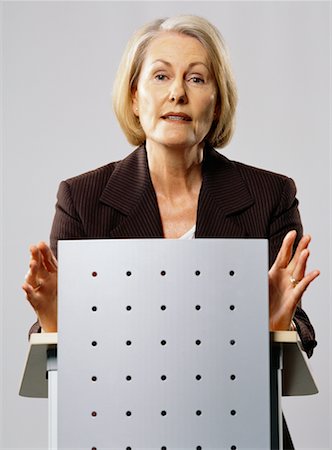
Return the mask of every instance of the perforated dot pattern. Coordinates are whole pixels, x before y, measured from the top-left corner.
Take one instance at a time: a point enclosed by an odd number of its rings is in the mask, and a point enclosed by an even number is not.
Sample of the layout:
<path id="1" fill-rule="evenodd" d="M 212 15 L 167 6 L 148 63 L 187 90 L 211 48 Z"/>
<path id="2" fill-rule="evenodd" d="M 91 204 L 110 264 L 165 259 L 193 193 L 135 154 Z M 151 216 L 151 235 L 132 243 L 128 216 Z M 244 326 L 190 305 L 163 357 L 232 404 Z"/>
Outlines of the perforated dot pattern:
<path id="1" fill-rule="evenodd" d="M 255 264 L 243 265 L 247 253 L 242 245 L 238 249 L 239 259 L 231 243 L 218 240 L 198 240 L 190 242 L 121 241 L 87 241 L 88 250 L 82 251 L 79 242 L 68 242 L 67 264 L 59 268 L 59 290 L 64 293 L 59 301 L 59 319 L 62 329 L 59 345 L 64 349 L 58 364 L 67 363 L 59 378 L 59 444 L 64 448 L 131 450 L 146 448 L 173 450 L 181 448 L 196 450 L 262 448 L 269 444 L 270 437 L 261 433 L 263 423 L 268 430 L 269 404 L 261 395 L 264 385 L 269 387 L 268 367 L 260 377 L 253 368 L 262 355 L 268 364 L 268 348 L 262 344 L 258 323 L 267 321 L 267 313 L 264 309 L 266 290 L 260 286 L 259 280 L 266 275 L 266 269 L 255 256 Z M 247 319 L 253 309 L 252 297 L 260 305 L 253 328 Z M 248 391 L 255 400 L 255 421 L 246 397 Z M 248 240 L 247 256 L 252 257 L 252 246 Z M 260 417 L 259 433 L 255 430 L 256 416 Z M 75 265 L 70 260 L 70 255 L 75 255 Z M 69 314 L 76 314 L 74 324 Z M 78 339 L 70 339 L 74 332 Z"/>

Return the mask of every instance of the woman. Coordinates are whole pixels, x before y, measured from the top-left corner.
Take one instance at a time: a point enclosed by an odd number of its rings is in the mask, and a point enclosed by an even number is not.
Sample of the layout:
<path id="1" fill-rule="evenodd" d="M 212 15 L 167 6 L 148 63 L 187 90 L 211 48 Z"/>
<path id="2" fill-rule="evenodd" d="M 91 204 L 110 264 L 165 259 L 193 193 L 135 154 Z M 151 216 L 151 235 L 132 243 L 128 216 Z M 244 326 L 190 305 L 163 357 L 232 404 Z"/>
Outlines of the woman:
<path id="1" fill-rule="evenodd" d="M 101 238 L 201 238 L 205 237 L 218 238 L 268 238 L 270 261 L 269 280 L 270 330 L 297 329 L 305 350 L 310 357 L 316 344 L 314 332 L 309 320 L 299 304 L 304 291 L 320 272 L 316 270 L 306 274 L 310 236 L 303 236 L 293 181 L 286 177 L 231 161 L 214 150 L 225 146 L 232 137 L 237 99 L 235 86 L 224 44 L 216 28 L 204 19 L 192 16 L 181 16 L 168 19 L 155 21 L 139 29 L 126 48 L 115 83 L 113 99 L 115 112 L 130 143 L 139 147 L 125 159 L 63 182 L 59 187 L 57 207 L 51 234 L 51 248 L 43 242 L 31 247 L 30 267 L 23 288 L 38 317 L 38 322 L 30 331 L 57 331 L 57 243 L 58 239 Z"/>

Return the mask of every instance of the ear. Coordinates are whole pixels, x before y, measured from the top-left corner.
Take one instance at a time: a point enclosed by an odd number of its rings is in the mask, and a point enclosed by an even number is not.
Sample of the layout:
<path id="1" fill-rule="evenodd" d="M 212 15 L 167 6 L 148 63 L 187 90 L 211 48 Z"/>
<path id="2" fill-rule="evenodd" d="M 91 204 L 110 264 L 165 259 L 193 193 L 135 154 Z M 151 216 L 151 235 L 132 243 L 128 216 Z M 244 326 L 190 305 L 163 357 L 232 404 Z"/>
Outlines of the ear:
<path id="1" fill-rule="evenodd" d="M 133 88 L 132 91 L 131 98 L 132 96 L 132 108 L 134 115 L 138 117 L 139 116 L 138 111 L 138 103 L 137 88 Z"/>

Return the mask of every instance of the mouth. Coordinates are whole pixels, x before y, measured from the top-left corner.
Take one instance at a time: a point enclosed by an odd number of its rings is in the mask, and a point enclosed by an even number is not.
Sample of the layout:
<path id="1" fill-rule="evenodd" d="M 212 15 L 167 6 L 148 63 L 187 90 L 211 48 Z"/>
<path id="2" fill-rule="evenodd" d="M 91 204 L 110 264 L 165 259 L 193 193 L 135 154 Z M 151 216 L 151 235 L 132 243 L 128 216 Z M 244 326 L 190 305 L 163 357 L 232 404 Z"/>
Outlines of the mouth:
<path id="1" fill-rule="evenodd" d="M 162 119 L 167 120 L 181 122 L 181 121 L 188 122 L 192 121 L 191 117 L 189 115 L 182 113 L 173 113 L 171 112 L 161 116 Z"/>

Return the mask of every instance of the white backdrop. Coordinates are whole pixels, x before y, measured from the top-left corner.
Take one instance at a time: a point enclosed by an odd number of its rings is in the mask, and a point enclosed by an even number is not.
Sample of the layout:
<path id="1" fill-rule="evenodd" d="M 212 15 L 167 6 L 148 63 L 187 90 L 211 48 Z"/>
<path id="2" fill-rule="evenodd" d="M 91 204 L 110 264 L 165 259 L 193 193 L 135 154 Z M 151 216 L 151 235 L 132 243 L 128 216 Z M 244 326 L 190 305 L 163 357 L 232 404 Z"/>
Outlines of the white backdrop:
<path id="1" fill-rule="evenodd" d="M 330 74 L 330 44 L 331 14 L 328 2 L 169 2 L 1 2 L 3 82 L 3 218 L 2 263 L 3 273 L 1 377 L 2 381 L 1 449 L 47 449 L 47 401 L 19 398 L 18 391 L 28 345 L 27 332 L 35 317 L 20 288 L 27 270 L 29 244 L 48 239 L 54 210 L 56 190 L 60 181 L 125 156 L 131 149 L 120 131 L 111 109 L 110 91 L 120 56 L 129 37 L 138 26 L 151 19 L 182 13 L 191 13 L 205 16 L 221 30 L 229 47 L 239 90 L 237 130 L 232 142 L 224 151 L 228 157 L 291 176 L 296 180 L 305 230 L 313 235 L 310 267 L 322 269 L 321 277 L 305 295 L 303 305 L 316 328 L 319 345 L 310 362 L 321 392 L 313 397 L 285 399 L 284 409 L 297 449 L 323 450 L 332 448 L 332 440 L 329 429 L 332 421 L 331 374 L 331 306 L 329 249 L 331 241 L 330 214 L 331 210 L 329 112 L 331 99 L 329 82 Z"/>

